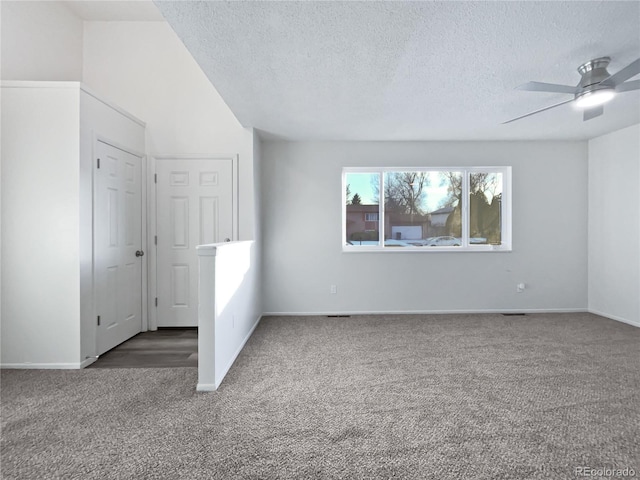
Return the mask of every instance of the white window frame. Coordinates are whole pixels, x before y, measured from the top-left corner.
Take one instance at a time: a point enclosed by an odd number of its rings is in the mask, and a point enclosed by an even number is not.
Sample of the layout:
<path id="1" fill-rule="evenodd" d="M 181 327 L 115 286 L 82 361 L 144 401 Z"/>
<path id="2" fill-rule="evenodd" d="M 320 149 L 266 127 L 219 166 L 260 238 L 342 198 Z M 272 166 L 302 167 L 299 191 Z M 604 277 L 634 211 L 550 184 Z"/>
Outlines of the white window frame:
<path id="1" fill-rule="evenodd" d="M 391 253 L 424 253 L 453 252 L 512 252 L 512 166 L 470 166 L 418 167 L 407 167 L 343 167 L 342 172 L 342 216 L 341 240 L 343 252 L 354 253 L 380 252 Z M 417 247 L 413 248 L 405 247 L 401 248 L 384 246 L 384 228 L 385 224 L 384 205 L 384 174 L 390 172 L 442 172 L 440 171 L 461 172 L 463 176 L 462 195 L 462 231 L 461 246 Z M 379 245 L 369 246 L 347 244 L 346 233 L 347 200 L 346 195 L 346 178 L 349 173 L 378 174 L 380 179 L 379 191 L 380 191 L 378 221 L 380 236 Z M 471 173 L 501 173 L 503 183 L 501 209 L 501 245 L 472 244 L 469 241 L 469 181 Z"/>
<path id="2" fill-rule="evenodd" d="M 364 221 L 367 222 L 379 222 L 379 213 L 377 212 L 365 212 L 365 216 Z M 374 215 L 378 218 L 373 219 L 373 220 L 367 217 L 371 215 Z"/>

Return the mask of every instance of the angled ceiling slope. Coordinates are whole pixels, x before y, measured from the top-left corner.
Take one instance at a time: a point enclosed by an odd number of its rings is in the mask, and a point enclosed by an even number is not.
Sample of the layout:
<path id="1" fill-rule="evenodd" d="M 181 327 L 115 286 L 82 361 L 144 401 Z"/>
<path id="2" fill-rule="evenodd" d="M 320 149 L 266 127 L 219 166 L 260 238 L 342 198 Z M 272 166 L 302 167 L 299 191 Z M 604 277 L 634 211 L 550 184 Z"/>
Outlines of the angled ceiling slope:
<path id="1" fill-rule="evenodd" d="M 576 68 L 590 59 L 611 56 L 610 71 L 615 72 L 640 57 L 640 1 L 577 2 L 325 2 L 194 2 L 155 0 L 157 6 L 242 124 L 255 127 L 276 137 L 297 140 L 445 140 L 588 139 L 640 122 L 640 92 L 628 92 L 607 104 L 605 114 L 583 123 L 582 113 L 569 104 L 504 126 L 504 120 L 568 99 L 566 94 L 516 91 L 515 87 L 532 80 L 573 85 L 581 80 Z"/>
<path id="2" fill-rule="evenodd" d="M 60 3 L 65 5 L 78 17 L 86 21 L 164 21 L 163 17 L 151 0 L 65 0 Z"/>

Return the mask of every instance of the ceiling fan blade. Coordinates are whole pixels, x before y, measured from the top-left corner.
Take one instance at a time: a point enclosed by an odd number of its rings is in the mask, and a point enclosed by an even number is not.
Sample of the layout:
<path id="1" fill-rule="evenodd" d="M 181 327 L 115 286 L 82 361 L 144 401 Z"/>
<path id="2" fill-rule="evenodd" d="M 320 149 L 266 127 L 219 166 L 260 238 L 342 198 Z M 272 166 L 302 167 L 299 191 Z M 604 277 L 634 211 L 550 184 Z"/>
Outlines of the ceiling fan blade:
<path id="1" fill-rule="evenodd" d="M 636 90 L 640 89 L 640 80 L 636 80 L 634 81 L 627 82 L 620 84 L 618 84 L 615 89 L 618 92 L 624 92 L 629 91 Z"/>
<path id="2" fill-rule="evenodd" d="M 545 92 L 562 93 L 574 94 L 578 92 L 578 88 L 573 86 L 554 84 L 539 82 L 529 82 L 524 84 L 517 87 L 516 88 L 520 90 L 533 91 Z"/>
<path id="3" fill-rule="evenodd" d="M 538 113 L 557 107 L 570 102 L 574 101 L 573 97 L 572 99 L 567 100 L 547 107 L 534 111 L 518 117 L 512 119 L 502 123 L 502 124 L 506 124 Z"/>
<path id="4" fill-rule="evenodd" d="M 604 109 L 602 105 L 590 108 L 584 110 L 583 117 L 583 121 L 586 121 L 599 116 L 603 114 Z"/>
<path id="5" fill-rule="evenodd" d="M 640 73 L 640 58 L 639 58 L 624 68 L 601 82 L 601 84 L 616 86 L 621 84 L 630 78 Z"/>

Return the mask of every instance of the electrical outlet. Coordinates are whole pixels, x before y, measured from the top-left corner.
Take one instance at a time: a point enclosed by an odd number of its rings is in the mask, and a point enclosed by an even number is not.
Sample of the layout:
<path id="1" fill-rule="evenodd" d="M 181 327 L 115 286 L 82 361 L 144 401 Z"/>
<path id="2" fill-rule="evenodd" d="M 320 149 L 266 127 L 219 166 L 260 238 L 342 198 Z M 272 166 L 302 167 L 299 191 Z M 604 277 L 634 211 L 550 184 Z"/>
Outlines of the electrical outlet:
<path id="1" fill-rule="evenodd" d="M 335 285 L 331 285 L 330 288 L 330 293 L 333 294 L 337 294 L 337 286 Z"/>
<path id="2" fill-rule="evenodd" d="M 526 286 L 525 283 L 518 283 L 516 286 L 516 291 L 517 293 L 521 293 L 525 290 Z"/>

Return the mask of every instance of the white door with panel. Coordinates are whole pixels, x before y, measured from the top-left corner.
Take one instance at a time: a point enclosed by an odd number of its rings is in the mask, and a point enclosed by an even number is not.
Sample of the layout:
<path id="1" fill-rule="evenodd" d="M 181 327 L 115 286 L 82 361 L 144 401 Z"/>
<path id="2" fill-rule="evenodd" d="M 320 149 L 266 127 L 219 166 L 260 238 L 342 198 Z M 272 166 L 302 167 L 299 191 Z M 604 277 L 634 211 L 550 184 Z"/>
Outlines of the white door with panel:
<path id="1" fill-rule="evenodd" d="M 97 159 L 95 181 L 94 230 L 94 274 L 97 322 L 97 355 L 101 354 L 123 342 L 141 331 L 142 327 L 142 259 L 143 252 L 142 237 L 142 158 L 102 142 L 98 141 L 96 147 Z"/>
<path id="2" fill-rule="evenodd" d="M 196 251 L 196 245 L 215 243 L 234 239 L 234 158 L 212 159 L 165 159 L 156 160 L 157 182 L 156 186 L 157 270 L 157 327 L 197 326 L 198 290 L 198 261 Z"/>

